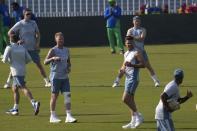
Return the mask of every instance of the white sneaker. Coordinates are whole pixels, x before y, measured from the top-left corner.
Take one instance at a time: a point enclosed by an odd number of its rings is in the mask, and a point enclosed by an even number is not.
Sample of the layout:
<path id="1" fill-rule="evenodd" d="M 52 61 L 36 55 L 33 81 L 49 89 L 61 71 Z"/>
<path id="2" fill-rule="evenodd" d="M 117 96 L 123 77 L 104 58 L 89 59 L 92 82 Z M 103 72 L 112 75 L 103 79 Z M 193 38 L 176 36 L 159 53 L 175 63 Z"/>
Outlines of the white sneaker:
<path id="1" fill-rule="evenodd" d="M 119 82 L 115 81 L 112 86 L 114 88 L 119 86 Z"/>
<path id="2" fill-rule="evenodd" d="M 4 85 L 4 89 L 12 88 L 11 87 L 11 83 L 7 83 Z"/>
<path id="3" fill-rule="evenodd" d="M 66 123 L 73 123 L 77 122 L 77 118 L 76 120 L 75 118 L 71 116 L 67 116 L 65 122 Z"/>
<path id="4" fill-rule="evenodd" d="M 131 122 L 127 124 L 122 126 L 123 129 L 135 129 L 136 127 L 135 128 L 135 123 L 133 122 Z"/>
<path id="5" fill-rule="evenodd" d="M 45 85 L 45 87 L 51 87 L 51 83 L 50 82 L 46 82 Z"/>
<path id="6" fill-rule="evenodd" d="M 160 85 L 159 81 L 156 81 L 155 83 L 155 87 L 159 87 Z"/>
<path id="7" fill-rule="evenodd" d="M 141 113 L 139 113 L 139 114 L 136 118 L 135 127 L 137 127 L 141 125 L 144 121 L 144 119 Z"/>
<path id="8" fill-rule="evenodd" d="M 60 123 L 62 121 L 56 116 L 52 116 L 51 114 L 50 119 L 50 123 Z"/>
<path id="9" fill-rule="evenodd" d="M 38 115 L 40 106 L 40 102 L 36 101 L 33 105 L 34 111 L 34 115 Z"/>
<path id="10" fill-rule="evenodd" d="M 6 114 L 13 115 L 18 115 L 19 114 L 18 109 L 11 109 L 7 111 Z"/>

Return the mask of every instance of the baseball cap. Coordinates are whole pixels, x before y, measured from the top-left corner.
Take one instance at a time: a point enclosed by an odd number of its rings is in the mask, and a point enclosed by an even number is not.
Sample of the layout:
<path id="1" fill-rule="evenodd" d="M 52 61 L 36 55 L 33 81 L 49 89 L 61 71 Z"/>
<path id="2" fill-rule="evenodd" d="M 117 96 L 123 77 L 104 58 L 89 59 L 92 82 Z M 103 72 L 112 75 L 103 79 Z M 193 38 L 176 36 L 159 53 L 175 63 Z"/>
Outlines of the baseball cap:
<path id="1" fill-rule="evenodd" d="M 174 77 L 177 79 L 182 79 L 184 77 L 184 73 L 182 69 L 178 68 L 176 69 L 175 69 L 174 73 Z"/>
<path id="2" fill-rule="evenodd" d="M 135 16 L 134 15 L 133 20 L 141 20 L 141 17 L 139 16 Z"/>

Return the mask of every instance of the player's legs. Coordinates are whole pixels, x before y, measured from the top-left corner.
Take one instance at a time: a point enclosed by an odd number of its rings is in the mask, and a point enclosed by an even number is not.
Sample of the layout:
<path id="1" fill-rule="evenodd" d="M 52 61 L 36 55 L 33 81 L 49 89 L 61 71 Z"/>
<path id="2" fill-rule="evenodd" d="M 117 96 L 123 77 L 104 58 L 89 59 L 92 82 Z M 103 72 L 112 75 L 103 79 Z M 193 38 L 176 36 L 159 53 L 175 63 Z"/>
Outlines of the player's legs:
<path id="1" fill-rule="evenodd" d="M 151 65 L 148 59 L 145 63 L 145 65 L 149 72 L 153 81 L 154 81 L 155 85 L 155 87 L 159 87 L 160 83 Z"/>
<path id="2" fill-rule="evenodd" d="M 115 47 L 115 38 L 113 28 L 107 28 L 107 34 L 108 38 L 111 51 L 111 53 L 115 53 L 116 52 Z"/>
<path id="3" fill-rule="evenodd" d="M 51 79 L 51 91 L 50 106 L 50 114 L 51 112 L 50 119 L 50 123 L 58 123 L 62 121 L 57 117 L 55 110 L 56 108 L 56 102 L 58 98 L 60 90 L 61 82 L 61 80 L 57 79 Z"/>
<path id="4" fill-rule="evenodd" d="M 125 90 L 123 94 L 122 101 L 129 107 L 131 114 L 131 122 L 128 124 L 123 126 L 122 128 L 135 128 L 139 126 L 143 121 L 143 117 L 142 117 L 141 113 L 138 112 L 135 101 L 134 97 L 135 91 L 138 85 L 138 81 L 136 80 L 130 80 L 126 79 L 125 84 Z"/>
<path id="5" fill-rule="evenodd" d="M 10 110 L 6 111 L 6 114 L 13 115 L 18 115 L 19 114 L 18 110 L 19 106 L 20 95 L 17 87 L 13 85 L 12 91 L 13 91 L 14 104 L 13 108 L 9 109 Z"/>
<path id="6" fill-rule="evenodd" d="M 153 81 L 154 81 L 155 85 L 155 87 L 159 87 L 160 83 L 155 73 L 155 72 L 150 63 L 146 52 L 144 49 L 142 52 L 145 63 L 145 65 L 149 72 Z"/>
<path id="7" fill-rule="evenodd" d="M 134 112 L 137 112 L 136 103 L 135 105 L 134 95 L 133 94 L 129 94 L 126 92 L 123 93 L 122 101 L 128 106 L 130 110 L 132 115 L 133 115 Z"/>
<path id="8" fill-rule="evenodd" d="M 39 51 L 35 50 L 33 51 L 28 51 L 28 52 L 30 55 L 34 63 L 35 63 L 39 70 L 44 79 L 45 83 L 45 87 L 50 87 L 51 85 L 48 78 L 47 77 L 46 73 L 40 61 Z"/>
<path id="9" fill-rule="evenodd" d="M 120 51 L 120 54 L 124 54 L 124 48 L 122 39 L 121 35 L 121 31 L 120 28 L 114 28 L 114 33 L 116 38 L 116 42 L 118 47 Z"/>
<path id="10" fill-rule="evenodd" d="M 64 96 L 64 100 L 66 112 L 66 117 L 65 122 L 68 123 L 72 123 L 77 121 L 78 120 L 74 118 L 71 113 L 71 97 L 70 86 L 69 79 L 66 79 L 62 80 L 62 84 L 61 82 L 62 86 L 61 91 Z"/>

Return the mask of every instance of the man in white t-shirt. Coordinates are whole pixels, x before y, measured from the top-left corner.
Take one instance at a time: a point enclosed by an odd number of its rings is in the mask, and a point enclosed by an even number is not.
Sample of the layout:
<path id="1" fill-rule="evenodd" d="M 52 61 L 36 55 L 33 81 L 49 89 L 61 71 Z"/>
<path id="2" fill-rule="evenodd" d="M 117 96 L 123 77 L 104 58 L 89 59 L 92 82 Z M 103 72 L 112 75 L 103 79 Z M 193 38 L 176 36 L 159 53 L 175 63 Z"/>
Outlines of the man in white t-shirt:
<path id="1" fill-rule="evenodd" d="M 158 105 L 157 105 L 155 113 L 155 117 L 157 124 L 157 130 L 160 131 L 173 131 L 175 130 L 172 119 L 171 114 L 175 110 L 170 107 L 169 104 L 168 100 L 174 100 L 180 104 L 184 103 L 186 101 L 193 96 L 191 91 L 187 91 L 187 92 L 186 96 L 181 98 L 179 92 L 179 85 L 182 83 L 184 76 L 183 70 L 179 69 L 176 69 L 174 72 L 174 80 L 170 82 L 166 85 L 164 90 L 162 94 L 161 93 L 161 98 Z"/>

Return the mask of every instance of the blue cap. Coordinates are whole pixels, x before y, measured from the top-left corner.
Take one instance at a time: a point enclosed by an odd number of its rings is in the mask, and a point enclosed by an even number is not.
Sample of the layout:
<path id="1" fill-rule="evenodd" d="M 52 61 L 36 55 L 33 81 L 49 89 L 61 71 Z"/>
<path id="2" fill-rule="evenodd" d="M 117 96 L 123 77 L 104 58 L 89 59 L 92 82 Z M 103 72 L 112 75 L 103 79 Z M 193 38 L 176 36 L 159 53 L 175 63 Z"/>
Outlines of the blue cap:
<path id="1" fill-rule="evenodd" d="M 141 17 L 139 16 L 135 16 L 134 15 L 133 20 L 141 20 Z"/>
<path id="2" fill-rule="evenodd" d="M 182 69 L 178 68 L 176 69 L 175 69 L 174 73 L 174 77 L 177 79 L 182 79 L 184 77 L 184 73 Z"/>

